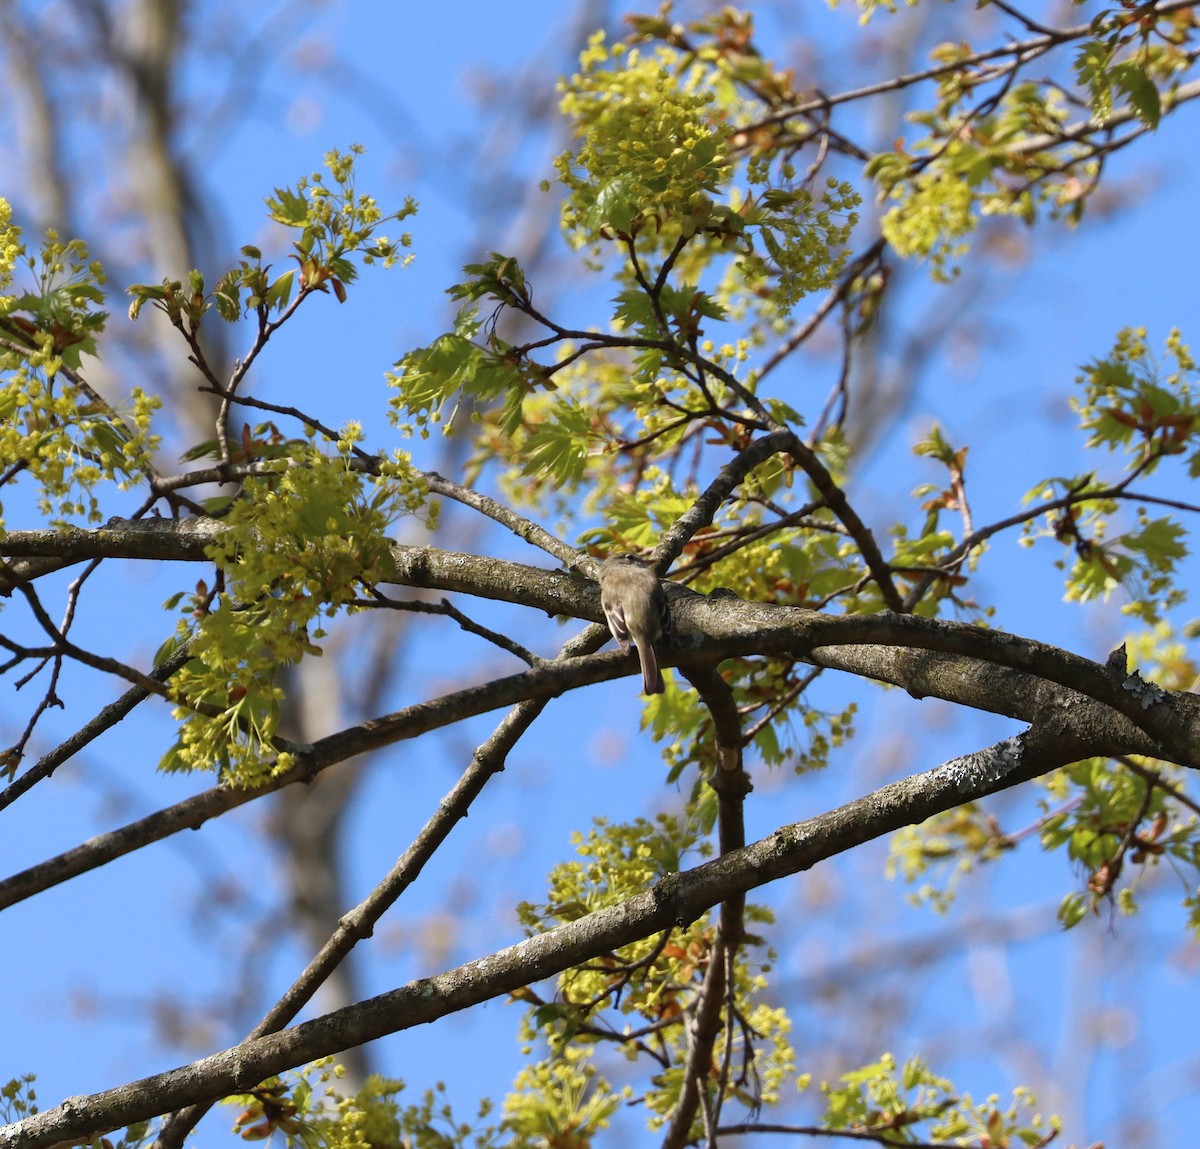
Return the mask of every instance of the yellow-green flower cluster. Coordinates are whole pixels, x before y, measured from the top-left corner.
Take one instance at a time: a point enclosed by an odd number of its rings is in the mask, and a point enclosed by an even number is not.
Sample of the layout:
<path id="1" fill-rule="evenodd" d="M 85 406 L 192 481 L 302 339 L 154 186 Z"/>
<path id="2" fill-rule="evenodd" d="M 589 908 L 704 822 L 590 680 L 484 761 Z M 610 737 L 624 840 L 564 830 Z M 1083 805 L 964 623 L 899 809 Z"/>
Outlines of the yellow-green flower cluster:
<path id="1" fill-rule="evenodd" d="M 591 1048 L 567 1045 L 559 1055 L 523 1068 L 516 1077 L 513 1089 L 505 1099 L 503 1127 L 513 1138 L 509 1144 L 515 1149 L 522 1149 L 553 1145 L 586 1146 L 592 1144 L 595 1134 L 607 1127 L 613 1114 L 632 1096 L 628 1087 L 617 1093 L 591 1062 Z"/>
<path id="2" fill-rule="evenodd" d="M 967 181 L 945 167 L 930 167 L 913 179 L 892 189 L 889 195 L 900 202 L 885 212 L 881 220 L 881 230 L 892 248 L 901 256 L 916 256 L 930 259 L 934 279 L 943 282 L 953 277 L 955 265 L 968 250 L 967 238 L 974 232 L 977 190 Z"/>
<path id="3" fill-rule="evenodd" d="M 159 402 L 135 389 L 129 412 L 119 413 L 90 392 L 86 394 L 63 377 L 63 366 L 78 367 L 81 353 L 94 351 L 94 335 L 103 329 L 106 314 L 95 307 L 103 301 L 103 269 L 88 261 L 86 245 L 76 240 L 63 243 L 53 231 L 47 232 L 38 256 L 27 256 L 8 204 L 0 198 L 0 291 L 10 286 L 19 260 L 34 274 L 34 289 L 18 297 L 0 294 L 0 315 L 7 317 L 11 335 L 0 350 L 0 370 L 6 373 L 0 385 L 0 472 L 34 481 L 38 509 L 58 525 L 78 516 L 97 523 L 103 517 L 93 490 L 100 482 L 115 481 L 123 487 L 150 468 L 149 459 L 158 442 L 150 430 L 150 419 Z"/>
<path id="4" fill-rule="evenodd" d="M 711 209 L 711 199 L 730 175 L 726 154 L 729 130 L 712 116 L 713 92 L 706 86 L 711 71 L 697 64 L 685 67 L 678 52 L 662 46 L 648 57 L 619 43 L 609 47 L 599 32 L 581 57 L 582 71 L 566 83 L 561 107 L 582 140 L 578 150 L 561 155 L 555 164 L 569 194 L 563 209 L 564 230 L 579 245 L 622 234 L 689 235 L 702 225 Z"/>
<path id="5" fill-rule="evenodd" d="M 160 401 L 135 388 L 129 410 L 122 415 L 110 408 L 89 402 L 73 387 L 49 384 L 41 377 L 40 368 L 52 368 L 56 358 L 45 344 L 42 351 L 31 353 L 0 386 L 0 472 L 18 468 L 37 484 L 37 507 L 57 525 L 80 516 L 95 524 L 104 518 L 93 489 L 102 482 L 116 482 L 123 488 L 149 466 L 149 458 L 159 440 L 150 430 L 152 413 L 161 405 Z"/>
<path id="6" fill-rule="evenodd" d="M 12 282 L 13 270 L 24 252 L 20 228 L 11 223 L 11 207 L 7 201 L 0 196 L 0 290 L 7 288 Z M 5 313 L 11 306 L 14 299 L 10 296 L 0 295 L 0 314 Z"/>
<path id="7" fill-rule="evenodd" d="M 673 1068 L 656 1074 L 653 1086 L 640 1097 L 654 1128 L 676 1107 L 682 1087 L 688 1035 L 685 1019 L 716 952 L 716 929 L 706 914 L 687 927 L 673 931 L 669 939 L 650 938 L 621 949 L 611 960 L 594 961 L 560 975 L 556 1006 L 533 1010 L 522 1026 L 527 1043 L 539 1037 L 549 1043 L 551 1056 L 518 1079 L 517 1092 L 534 1089 L 538 1096 L 522 1096 L 516 1112 L 524 1122 L 520 1131 L 531 1132 L 533 1120 L 544 1122 L 544 1132 L 574 1129 L 577 1121 L 593 1120 L 592 1104 L 601 1107 L 614 1100 L 606 1081 L 594 1076 L 587 1053 L 572 1043 L 579 1009 L 595 1024 L 605 1009 L 663 1025 L 657 1038 L 669 1052 Z M 517 914 L 526 928 L 535 933 L 637 895 L 665 876 L 681 871 L 690 852 L 707 853 L 695 819 L 663 814 L 652 823 L 642 819 L 621 826 L 598 818 L 593 832 L 574 838 L 581 861 L 560 864 L 551 871 L 546 906 L 519 905 Z M 756 1081 L 753 1091 L 731 1086 L 731 1093 L 752 1106 L 776 1101 L 781 1082 L 794 1072 L 794 1056 L 788 1035 L 791 1026 L 786 1013 L 759 1000 L 767 982 L 749 956 L 750 947 L 741 947 L 733 959 L 730 992 L 742 1021 L 731 1038 L 739 1062 L 755 1061 Z M 746 906 L 747 922 L 766 923 L 774 920 L 767 909 Z M 632 1061 L 639 1053 L 632 1043 L 622 1049 Z M 616 1019 L 608 1019 L 614 1034 L 618 1027 Z"/>
<path id="8" fill-rule="evenodd" d="M 208 552 L 224 573 L 224 591 L 215 603 L 205 585 L 187 599 L 188 614 L 200 622 L 180 621 L 176 639 L 187 642 L 192 658 L 172 681 L 177 717 L 183 720 L 178 740 L 161 763 L 164 770 L 221 769 L 234 783 L 250 787 L 290 768 L 293 760 L 274 745 L 282 693 L 274 683 L 279 668 L 320 651 L 321 619 L 333 617 L 366 586 L 386 578 L 392 567 L 386 528 L 399 513 L 415 509 L 422 502 L 422 488 L 411 472 L 405 475 L 401 461 L 389 465 L 389 476 L 369 490 L 363 477 L 347 465 L 356 433 L 348 433 L 339 444 L 340 457 L 329 458 L 313 448 L 306 458 L 280 462 L 280 472 L 250 479 L 229 512 L 224 533 Z"/>
<path id="9" fill-rule="evenodd" d="M 351 278 L 349 266 L 342 263 L 350 253 L 359 253 L 368 266 L 378 260 L 387 268 L 401 260 L 399 249 L 411 245 L 411 235 L 405 232 L 398 242 L 389 241 L 386 236 L 375 235 L 375 229 L 389 220 L 402 220 L 416 212 L 416 202 L 407 196 L 402 210 L 385 216 L 374 197 L 356 192 L 355 165 L 364 148 L 354 144 L 344 154 L 334 148 L 323 157 L 334 187 L 325 183 L 321 173 L 315 173 L 307 180 L 301 180 L 296 194 L 277 189 L 276 198 L 268 201 L 273 217 L 288 226 L 304 226 L 303 250 L 319 263 L 327 264 L 344 278 Z M 408 254 L 402 260 L 405 265 L 413 258 Z"/>
<path id="10" fill-rule="evenodd" d="M 881 196 L 892 204 L 881 220 L 882 233 L 899 255 L 927 258 L 935 281 L 952 280 L 982 216 L 1010 216 L 1032 224 L 1042 203 L 1048 204 L 1051 214 L 1077 219 L 1083 210 L 1085 191 L 1094 185 L 1096 169 L 1088 149 L 1069 142 L 1050 146 L 1067 119 L 1067 109 L 1058 91 L 1026 82 L 1006 94 L 992 114 L 972 118 L 957 109 L 965 88 L 946 86 L 936 109 L 911 113 L 908 119 L 928 129 L 928 135 L 904 149 L 891 150 L 872 157 L 865 171 L 879 185 Z"/>
<path id="11" fill-rule="evenodd" d="M 898 1067 L 893 1055 L 885 1053 L 879 1061 L 842 1075 L 839 1086 L 824 1082 L 821 1087 L 828 1103 L 822 1126 L 830 1132 L 843 1131 L 884 1144 L 925 1143 L 973 1145 L 1047 1145 L 1056 1135 L 1061 1125 L 1058 1117 L 1045 1117 L 1036 1111 L 1036 1098 L 1025 1088 L 1014 1089 L 1010 1103 L 1003 1108 L 997 1094 L 975 1104 L 970 1094 L 959 1092 L 949 1080 L 934 1074 L 923 1060 L 914 1056 Z M 905 1140 L 892 1139 L 897 1129 L 904 1129 Z"/>
<path id="12" fill-rule="evenodd" d="M 230 1095 L 223 1104 L 241 1108 L 233 1129 L 245 1141 L 269 1141 L 279 1132 L 288 1146 L 310 1149 L 368 1149 L 385 1146 L 418 1146 L 434 1149 L 468 1145 L 469 1139 L 478 1147 L 498 1145 L 493 1128 L 456 1120 L 441 1083 L 425 1091 L 418 1102 L 401 1105 L 400 1096 L 405 1090 L 404 1081 L 371 1074 L 356 1092 L 347 1096 L 340 1091 L 340 1084 L 346 1077 L 345 1067 L 327 1057 L 283 1076 L 270 1078 L 249 1094 Z M 492 1111 L 491 1103 L 484 1099 L 477 1108 L 480 1121 Z"/>

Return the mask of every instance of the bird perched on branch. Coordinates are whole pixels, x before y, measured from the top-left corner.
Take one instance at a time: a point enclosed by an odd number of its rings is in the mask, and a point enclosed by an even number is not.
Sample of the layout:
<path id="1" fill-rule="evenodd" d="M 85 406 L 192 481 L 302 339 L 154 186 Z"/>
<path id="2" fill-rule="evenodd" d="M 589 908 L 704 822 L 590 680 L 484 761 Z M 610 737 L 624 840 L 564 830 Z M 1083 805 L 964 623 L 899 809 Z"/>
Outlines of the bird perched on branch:
<path id="1" fill-rule="evenodd" d="M 643 689 L 646 694 L 664 693 L 664 684 L 659 665 L 655 643 L 668 632 L 670 619 L 667 599 L 657 575 L 644 560 L 630 553 L 621 553 L 609 557 L 600 565 L 599 578 L 602 605 L 609 628 L 624 654 L 628 652 L 631 641 L 637 646 L 643 679 Z"/>

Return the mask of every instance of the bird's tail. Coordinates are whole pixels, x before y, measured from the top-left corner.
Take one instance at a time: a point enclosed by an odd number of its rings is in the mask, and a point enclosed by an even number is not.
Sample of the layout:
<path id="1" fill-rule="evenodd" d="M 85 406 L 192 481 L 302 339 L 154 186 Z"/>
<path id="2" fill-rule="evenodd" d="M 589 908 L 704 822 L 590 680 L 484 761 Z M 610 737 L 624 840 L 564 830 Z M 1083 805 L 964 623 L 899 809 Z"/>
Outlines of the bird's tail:
<path id="1" fill-rule="evenodd" d="M 657 653 L 653 645 L 648 643 L 644 646 L 639 645 L 638 650 L 642 673 L 644 694 L 663 694 L 666 687 L 658 664 Z"/>

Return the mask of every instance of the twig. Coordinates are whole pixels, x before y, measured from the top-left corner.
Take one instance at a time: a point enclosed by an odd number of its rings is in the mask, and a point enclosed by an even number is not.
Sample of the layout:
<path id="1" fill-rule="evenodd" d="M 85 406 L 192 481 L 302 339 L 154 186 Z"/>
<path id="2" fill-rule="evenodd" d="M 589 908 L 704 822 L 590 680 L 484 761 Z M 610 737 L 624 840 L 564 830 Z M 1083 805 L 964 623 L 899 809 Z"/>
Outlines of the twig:
<path id="1" fill-rule="evenodd" d="M 346 605 L 363 609 L 390 609 L 407 612 L 439 615 L 451 618 L 465 631 L 483 638 L 494 645 L 512 654 L 530 666 L 546 664 L 548 660 L 540 658 L 525 647 L 504 635 L 475 622 L 444 598 L 435 603 L 418 600 L 401 601 L 392 599 L 377 591 L 372 598 L 350 600 Z"/>
<path id="2" fill-rule="evenodd" d="M 100 735 L 120 722 L 138 705 L 153 694 L 136 685 L 114 702 L 105 707 L 78 731 L 41 758 L 36 764 L 0 792 L 0 810 L 4 809 L 40 781 L 52 775 L 55 770 Z M 163 681 L 167 680 L 191 657 L 186 644 L 178 649 L 159 667 L 153 671 L 153 676 Z M 0 892 L 0 907 L 8 904 Z M 8 885 L 7 881 L 0 881 L 0 891 Z"/>
<path id="3" fill-rule="evenodd" d="M 1032 54 L 1039 55 L 1060 44 L 1093 35 L 1091 23 L 1058 30 L 1048 30 L 1045 34 L 974 53 L 949 62 L 830 96 L 823 95 L 783 108 L 756 122 L 750 128 L 770 125 L 804 113 L 818 111 L 872 96 L 903 89 L 921 82 L 1007 56 L 1027 58 Z M 1194 7 L 1195 0 L 1165 0 L 1155 5 L 1155 14 L 1161 16 Z"/>
<path id="4" fill-rule="evenodd" d="M 962 1149 L 962 1142 L 897 1141 L 895 1128 L 881 1128 L 877 1131 L 844 1129 L 832 1129 L 825 1127 L 759 1122 L 747 1122 L 720 1127 L 717 1131 L 720 1136 L 733 1136 L 756 1133 L 779 1133 L 810 1137 L 821 1137 L 831 1139 L 843 1139 L 875 1143 L 889 1148 L 903 1146 L 903 1149 Z M 1049 1144 L 1057 1135 L 1057 1131 L 1051 1131 L 1033 1149 L 1038 1149 Z"/>
<path id="5" fill-rule="evenodd" d="M 918 603 L 931 583 L 945 572 L 957 569 L 970 554 L 995 534 L 1013 527 L 1022 525 L 1043 515 L 1092 501 L 1121 500 L 1157 505 L 1192 513 L 1200 513 L 1200 505 L 1126 490 L 1126 486 L 1146 464 L 1142 462 L 1138 469 L 1116 485 L 1094 489 L 1083 487 L 1072 490 L 1056 499 L 1041 503 L 971 532 L 948 553 L 937 567 L 931 569 L 913 588 L 905 598 L 906 608 L 910 610 Z"/>
<path id="6" fill-rule="evenodd" d="M 431 492 L 453 500 L 471 508 L 501 524 L 518 537 L 553 556 L 569 568 L 585 575 L 590 574 L 590 562 L 578 550 L 551 534 L 539 525 L 513 511 L 489 496 L 456 483 L 435 472 L 425 472 L 424 476 Z"/>
<path id="7" fill-rule="evenodd" d="M 1053 29 L 1036 21 L 1019 11 L 1005 0 L 991 0 L 993 6 L 999 9 L 1018 21 L 1029 31 L 1048 37 L 1054 37 L 1059 34 Z"/>
<path id="8" fill-rule="evenodd" d="M 89 667 L 115 675 L 149 692 L 168 698 L 167 689 L 152 677 L 135 668 L 109 657 L 96 655 L 67 640 L 65 636 L 54 624 L 42 606 L 33 588 L 27 584 L 19 584 L 17 589 L 26 600 L 35 618 L 50 637 L 56 650 Z"/>

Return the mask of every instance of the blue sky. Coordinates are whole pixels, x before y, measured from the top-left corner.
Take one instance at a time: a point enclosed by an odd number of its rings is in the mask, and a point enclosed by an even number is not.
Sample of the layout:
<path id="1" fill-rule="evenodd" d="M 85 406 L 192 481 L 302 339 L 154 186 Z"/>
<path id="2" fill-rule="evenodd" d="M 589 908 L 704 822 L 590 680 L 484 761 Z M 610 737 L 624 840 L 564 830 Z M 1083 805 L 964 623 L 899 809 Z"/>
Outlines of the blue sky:
<path id="1" fill-rule="evenodd" d="M 245 109 L 189 139 L 235 243 L 268 240 L 262 197 L 318 167 L 323 151 L 355 142 L 368 146 L 358 180 L 387 206 L 412 193 L 422 205 L 411 225 L 417 262 L 387 274 L 367 269 L 344 306 L 318 299 L 307 322 L 281 332 L 255 379 L 263 395 L 309 408 L 329 423 L 358 417 L 380 448 L 398 445 L 384 418 L 383 374 L 407 347 L 430 341 L 449 320 L 443 288 L 504 237 L 480 236 L 479 220 L 493 205 L 475 179 L 473 148 L 509 106 L 504 76 L 540 60 L 544 85 L 572 62 L 563 45 L 566 4 L 427 3 L 322 5 L 296 46 L 277 56 L 270 35 L 238 66 L 253 70 Z M 1120 326 L 1145 323 L 1156 345 L 1173 324 L 1196 333 L 1196 109 L 1177 116 L 1112 174 L 1149 187 L 1140 205 L 1116 221 L 1089 220 L 1077 231 L 1036 230 L 1037 259 L 994 275 L 979 337 L 931 360 L 894 434 L 875 453 L 853 489 L 874 522 L 917 518 L 908 496 L 918 482 L 940 477 L 907 451 L 936 419 L 954 440 L 971 444 L 968 479 L 978 522 L 1008 514 L 1037 479 L 1078 469 L 1078 441 L 1064 402 L 1079 364 L 1106 352 Z M 198 892 L 227 873 L 265 904 L 278 876 L 254 836 L 264 815 L 255 806 L 9 910 L 0 918 L 0 946 L 18 956 L 0 1000 L 0 1028 L 7 1036 L 0 1076 L 36 1071 L 43 1105 L 167 1067 L 183 1057 L 145 1043 L 143 1002 L 160 988 L 193 987 L 198 999 L 240 977 L 220 959 L 236 948 L 237 920 L 190 917 Z M 1106 1074 L 1140 1072 L 1160 1114 L 1161 1144 L 1176 1143 L 1200 1116 L 1185 1079 L 1196 1002 L 1188 949 L 1149 986 L 1104 976 L 1137 947 L 1180 946 L 1182 915 L 1170 897 L 1143 923 L 1089 923 L 1087 940 L 1058 938 L 1051 923 L 1007 951 L 981 943 L 943 976 L 922 984 L 919 1015 L 898 1028 L 912 1050 L 941 1046 L 961 1083 L 980 1094 L 1025 1082 L 1053 1103 L 1028 1066 L 1062 1060 L 1075 976 L 1101 980 L 1110 1024 L 1096 1048 L 1119 1050 L 1093 1071 L 1074 1139 L 1112 1138 Z M 365 974 L 372 993 L 431 970 L 425 950 L 447 908 L 463 916 L 445 962 L 471 957 L 518 937 L 509 906 L 540 895 L 543 875 L 594 813 L 621 820 L 650 812 L 662 800 L 663 770 L 639 721 L 629 680 L 557 702 L 429 871 L 379 929 Z M 78 763 L 5 814 L 0 866 L 10 873 L 199 788 L 195 780 L 159 777 L 151 769 L 172 728 L 163 711 L 102 739 Z M 988 716 L 953 717 L 941 704 L 864 690 L 862 732 L 837 769 L 815 779 L 756 778 L 762 799 L 748 809 L 754 836 L 903 775 L 1012 733 L 1012 725 Z M 485 718 L 419 747 L 403 745 L 381 756 L 357 799 L 353 820 L 352 895 L 364 896 L 407 843 L 494 723 Z M 419 1091 L 442 1078 L 469 1118 L 475 1096 L 502 1094 L 518 1067 L 515 1008 L 499 1003 L 384 1042 L 380 1066 Z M 1066 607 L 1047 542 L 1029 552 L 1002 538 L 979 581 L 1005 628 L 1101 658 L 1125 627 L 1115 609 Z M 780 886 L 767 897 L 782 911 L 813 908 L 856 881 L 879 885 L 879 919 L 865 932 L 887 945 L 955 926 L 898 908 L 902 891 L 881 879 L 882 847 Z M 1052 910 L 1075 880 L 1063 861 L 1025 852 L 1020 865 L 984 874 L 1007 914 Z M 1043 1058 L 999 1063 L 987 1050 L 987 991 L 1003 984 L 1023 1014 L 1044 1013 Z M 847 923 L 817 919 L 780 964 L 796 981 L 839 955 Z M 834 75 L 849 58 L 855 15 L 814 4 L 804 17 L 824 38 L 823 69 Z M 94 624 L 97 641 L 109 632 L 127 598 L 166 597 L 161 578 L 117 570 L 96 586 L 117 608 Z M 112 693 L 87 676 L 72 676 L 71 706 L 55 730 L 72 730 Z M 284 988 L 308 956 L 285 944 L 266 967 L 267 991 Z M 229 75 L 192 69 L 187 90 L 195 107 L 228 88 Z M 943 299 L 937 288 L 914 286 L 898 318 L 915 324 Z M 438 657 L 437 628 L 416 626 L 411 668 Z M 548 175 L 545 143 L 536 135 L 521 145 L 533 179 Z M 27 701 L 0 683 L 0 719 L 15 724 Z M 490 552 L 549 566 L 546 557 L 493 537 Z M 402 689 L 414 699 L 428 687 L 428 674 L 414 670 Z M 570 306 L 606 297 L 584 278 Z M 205 1126 L 202 1144 L 217 1144 L 223 1117 Z M 540 631 L 548 655 L 567 632 Z M 237 1037 L 215 1027 L 212 1049 Z M 760 5 L 769 27 L 783 7 Z M 219 37 L 219 21 L 194 34 Z"/>

